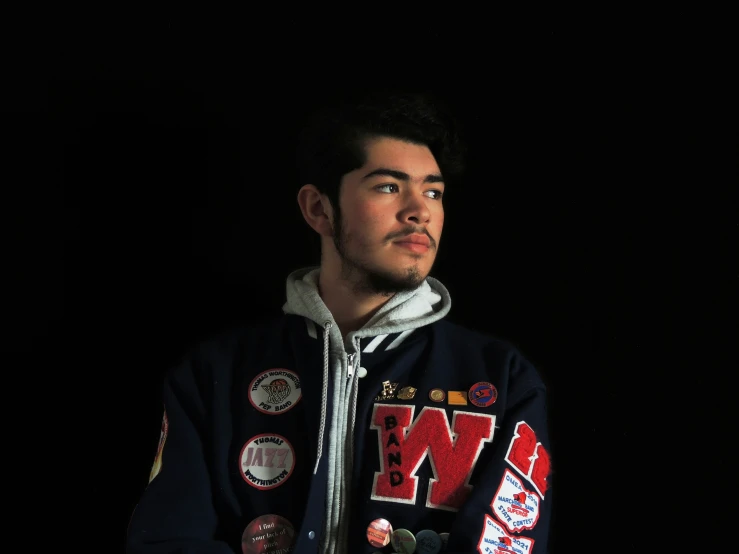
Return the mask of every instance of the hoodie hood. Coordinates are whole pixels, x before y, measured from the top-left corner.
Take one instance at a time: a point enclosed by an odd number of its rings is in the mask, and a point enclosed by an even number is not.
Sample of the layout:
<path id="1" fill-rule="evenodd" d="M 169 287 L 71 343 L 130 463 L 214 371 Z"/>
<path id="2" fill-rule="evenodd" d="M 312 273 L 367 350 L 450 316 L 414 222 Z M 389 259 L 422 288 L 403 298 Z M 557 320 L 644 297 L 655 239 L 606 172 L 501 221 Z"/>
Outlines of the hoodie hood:
<path id="1" fill-rule="evenodd" d="M 449 293 L 440 281 L 428 276 L 421 285 L 413 290 L 396 293 L 362 328 L 347 335 L 346 342 L 347 347 L 354 338 L 393 333 L 417 328 L 434 322 L 444 317 L 452 307 Z M 332 324 L 332 343 L 337 339 L 341 343 L 340 333 L 333 317 L 320 296 L 318 289 L 318 280 L 320 269 L 315 266 L 292 271 L 287 280 L 286 291 L 287 300 L 283 307 L 283 313 L 299 315 L 307 318 L 323 328 L 327 322 Z"/>

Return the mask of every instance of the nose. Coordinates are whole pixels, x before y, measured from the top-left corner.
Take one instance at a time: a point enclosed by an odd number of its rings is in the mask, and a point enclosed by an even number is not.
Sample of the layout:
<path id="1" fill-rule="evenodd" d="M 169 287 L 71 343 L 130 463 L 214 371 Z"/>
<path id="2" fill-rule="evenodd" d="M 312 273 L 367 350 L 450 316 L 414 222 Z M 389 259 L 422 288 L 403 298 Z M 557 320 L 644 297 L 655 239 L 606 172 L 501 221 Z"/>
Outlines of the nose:
<path id="1" fill-rule="evenodd" d="M 410 222 L 417 224 L 425 224 L 429 221 L 431 213 L 427 205 L 425 197 L 420 193 L 413 193 L 408 195 L 406 204 L 400 215 L 400 218 L 403 223 Z"/>

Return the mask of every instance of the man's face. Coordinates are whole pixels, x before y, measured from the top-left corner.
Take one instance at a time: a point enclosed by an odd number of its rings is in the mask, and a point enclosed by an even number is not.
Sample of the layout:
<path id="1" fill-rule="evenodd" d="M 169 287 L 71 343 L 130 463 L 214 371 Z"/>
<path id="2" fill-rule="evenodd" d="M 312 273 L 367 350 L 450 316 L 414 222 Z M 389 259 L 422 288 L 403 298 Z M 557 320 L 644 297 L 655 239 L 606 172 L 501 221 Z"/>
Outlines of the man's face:
<path id="1" fill-rule="evenodd" d="M 427 146 L 384 137 L 370 140 L 365 145 L 367 159 L 364 166 L 345 175 L 340 188 L 340 216 L 334 223 L 333 242 L 341 261 L 341 277 L 353 283 L 358 292 L 390 295 L 394 293 L 415 288 L 428 276 L 436 256 L 444 221 L 444 212 L 441 198 L 444 188 L 440 170 L 433 155 Z M 410 240 L 426 241 L 427 246 L 402 242 Z"/>

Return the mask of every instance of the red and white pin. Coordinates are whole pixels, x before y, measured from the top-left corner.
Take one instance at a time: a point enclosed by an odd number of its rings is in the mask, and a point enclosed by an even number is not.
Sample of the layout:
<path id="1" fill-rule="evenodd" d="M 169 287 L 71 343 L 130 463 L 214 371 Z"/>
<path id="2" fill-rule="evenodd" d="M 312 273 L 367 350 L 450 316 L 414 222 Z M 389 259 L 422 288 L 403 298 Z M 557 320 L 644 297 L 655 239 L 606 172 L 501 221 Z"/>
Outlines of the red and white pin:
<path id="1" fill-rule="evenodd" d="M 273 434 L 260 434 L 248 440 L 242 448 L 239 459 L 239 467 L 242 478 L 250 485 L 261 490 L 267 490 L 275 488 L 283 484 L 291 475 L 295 464 L 294 449 L 284 436 Z"/>
<path id="2" fill-rule="evenodd" d="M 393 530 L 392 526 L 388 520 L 380 518 L 371 521 L 367 529 L 366 534 L 368 542 L 373 546 L 379 548 L 386 546 L 390 543 L 391 537 Z"/>

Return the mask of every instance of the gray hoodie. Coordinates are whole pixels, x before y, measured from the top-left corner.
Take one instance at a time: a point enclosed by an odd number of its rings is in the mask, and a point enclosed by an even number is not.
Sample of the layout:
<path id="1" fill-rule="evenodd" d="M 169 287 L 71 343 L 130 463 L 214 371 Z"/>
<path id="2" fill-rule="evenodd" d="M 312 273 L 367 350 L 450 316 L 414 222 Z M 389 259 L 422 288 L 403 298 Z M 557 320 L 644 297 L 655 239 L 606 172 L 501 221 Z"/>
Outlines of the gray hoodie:
<path id="1" fill-rule="evenodd" d="M 344 341 L 332 315 L 318 293 L 319 267 L 309 267 L 294 271 L 288 277 L 286 286 L 287 300 L 283 307 L 284 313 L 302 316 L 322 328 L 324 345 L 321 411 L 317 457 L 314 468 L 315 475 L 322 456 L 323 444 L 326 427 L 326 405 L 328 397 L 329 370 L 333 372 L 332 404 L 340 408 L 333 410 L 328 430 L 328 474 L 326 510 L 321 551 L 330 554 L 342 554 L 347 552 L 349 517 L 351 507 L 350 486 L 354 456 L 354 431 L 356 415 L 358 383 L 357 373 L 361 365 L 360 338 L 401 332 L 397 340 L 402 340 L 416 329 L 442 319 L 450 310 L 451 300 L 447 289 L 436 279 L 429 277 L 416 289 L 395 294 L 361 329 L 348 333 Z"/>

